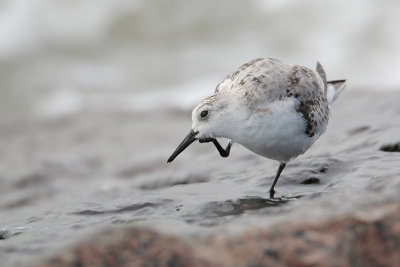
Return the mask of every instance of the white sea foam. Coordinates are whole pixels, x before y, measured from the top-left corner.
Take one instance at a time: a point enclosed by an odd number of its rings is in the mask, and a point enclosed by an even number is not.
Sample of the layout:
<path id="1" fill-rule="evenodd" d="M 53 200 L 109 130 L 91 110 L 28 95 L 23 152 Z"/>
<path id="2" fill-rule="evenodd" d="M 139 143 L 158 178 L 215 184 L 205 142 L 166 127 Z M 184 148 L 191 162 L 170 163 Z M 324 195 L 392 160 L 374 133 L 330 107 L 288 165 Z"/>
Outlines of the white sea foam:
<path id="1" fill-rule="evenodd" d="M 78 90 L 72 90 L 67 87 L 62 87 L 43 97 L 37 106 L 35 115 L 43 119 L 56 119 L 61 117 L 68 116 L 84 111 L 99 112 L 107 111 L 118 112 L 138 112 L 140 113 L 158 110 L 191 110 L 197 104 L 198 100 L 206 97 L 209 93 L 209 88 L 212 88 L 214 81 L 211 79 L 206 82 L 205 80 L 197 81 L 168 89 L 169 88 L 156 89 L 149 92 L 128 92 L 117 94 L 110 92 L 85 92 Z"/>
<path id="2" fill-rule="evenodd" d="M 99 0 L 77 1 L 28 0 L 4 0 L 0 6 L 0 57 L 7 57 L 11 54 L 26 53 L 26 50 L 31 50 L 45 48 L 50 43 L 56 44 L 61 46 L 91 43 L 101 41 L 110 26 L 116 18 L 128 10 L 132 11 L 136 8 L 138 1 L 117 0 L 113 1 Z"/>
<path id="3" fill-rule="evenodd" d="M 58 93 L 60 86 L 82 100 L 82 106 L 103 109 L 121 108 L 134 111 L 153 110 L 159 108 L 185 108 L 197 102 L 205 95 L 209 94 L 226 75 L 243 63 L 257 57 L 274 57 L 290 64 L 298 64 L 313 67 L 318 59 L 329 74 L 328 79 L 348 78 L 349 88 L 388 89 L 398 89 L 400 81 L 400 37 L 397 33 L 400 20 L 398 13 L 400 2 L 388 0 L 380 1 L 345 1 L 317 2 L 309 0 L 295 1 L 267 1 L 255 0 L 246 2 L 210 1 L 156 1 L 100 0 L 78 1 L 28 0 L 4 0 L 0 5 L 0 92 L 0 105 L 14 110 L 23 97 L 25 103 L 44 103 L 56 95 L 58 99 L 65 97 L 69 99 L 68 93 Z M 57 105 L 53 104 L 48 108 L 37 108 L 58 114 Z M 65 110 L 64 103 L 60 109 Z"/>

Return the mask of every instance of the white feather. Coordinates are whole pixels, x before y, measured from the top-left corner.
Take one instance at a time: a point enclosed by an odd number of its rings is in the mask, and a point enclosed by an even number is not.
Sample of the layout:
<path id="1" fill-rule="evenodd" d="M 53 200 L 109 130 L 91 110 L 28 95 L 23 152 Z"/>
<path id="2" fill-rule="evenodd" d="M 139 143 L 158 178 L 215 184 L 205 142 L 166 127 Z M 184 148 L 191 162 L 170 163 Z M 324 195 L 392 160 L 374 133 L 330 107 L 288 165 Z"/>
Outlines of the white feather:
<path id="1" fill-rule="evenodd" d="M 344 80 L 340 81 L 336 81 L 328 82 L 327 85 L 326 97 L 328 101 L 329 105 L 331 105 L 338 97 L 345 87 L 346 85 L 346 81 Z"/>

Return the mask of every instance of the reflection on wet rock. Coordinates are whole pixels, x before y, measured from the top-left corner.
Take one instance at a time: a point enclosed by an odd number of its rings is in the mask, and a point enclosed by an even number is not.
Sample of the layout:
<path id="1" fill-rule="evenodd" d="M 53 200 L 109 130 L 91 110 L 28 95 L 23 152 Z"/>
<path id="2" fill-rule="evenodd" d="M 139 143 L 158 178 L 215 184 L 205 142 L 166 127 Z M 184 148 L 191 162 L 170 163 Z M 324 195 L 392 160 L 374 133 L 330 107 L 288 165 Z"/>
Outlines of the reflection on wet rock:
<path id="1" fill-rule="evenodd" d="M 219 217 L 233 215 L 239 215 L 249 210 L 256 210 L 266 208 L 271 208 L 279 206 L 287 203 L 290 199 L 279 198 L 273 199 L 254 197 L 247 198 L 243 198 L 235 200 L 231 200 L 216 202 L 212 202 L 205 205 L 204 210 L 207 217 Z"/>
<path id="2" fill-rule="evenodd" d="M 71 212 L 71 214 L 78 215 L 97 215 L 112 214 L 116 214 L 126 212 L 132 212 L 148 207 L 155 208 L 160 206 L 160 204 L 145 202 L 146 203 L 134 204 L 128 206 L 118 207 L 114 209 L 102 210 L 84 210 L 75 212 Z"/>

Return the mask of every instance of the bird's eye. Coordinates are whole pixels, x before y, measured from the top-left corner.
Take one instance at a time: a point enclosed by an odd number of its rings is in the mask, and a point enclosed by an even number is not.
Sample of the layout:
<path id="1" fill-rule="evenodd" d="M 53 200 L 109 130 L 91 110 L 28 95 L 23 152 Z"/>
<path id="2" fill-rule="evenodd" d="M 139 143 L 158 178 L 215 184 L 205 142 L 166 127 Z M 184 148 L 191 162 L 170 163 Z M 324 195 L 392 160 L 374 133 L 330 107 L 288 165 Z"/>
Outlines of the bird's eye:
<path id="1" fill-rule="evenodd" d="M 201 119 L 202 118 L 204 118 L 208 115 L 208 111 L 207 110 L 203 110 L 200 114 Z"/>

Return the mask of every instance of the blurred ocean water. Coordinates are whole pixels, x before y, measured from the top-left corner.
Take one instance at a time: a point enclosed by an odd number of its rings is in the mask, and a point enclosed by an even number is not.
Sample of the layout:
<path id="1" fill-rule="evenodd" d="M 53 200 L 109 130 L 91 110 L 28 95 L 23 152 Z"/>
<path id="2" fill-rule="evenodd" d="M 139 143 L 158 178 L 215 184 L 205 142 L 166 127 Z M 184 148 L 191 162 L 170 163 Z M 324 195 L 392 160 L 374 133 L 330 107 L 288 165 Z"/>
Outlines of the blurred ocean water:
<path id="1" fill-rule="evenodd" d="M 356 213 L 363 209 L 368 214 L 380 204 L 399 203 L 400 173 L 398 166 L 400 154 L 381 151 L 380 146 L 398 144 L 400 127 L 398 100 L 400 96 L 400 72 L 399 1 L 339 1 L 283 0 L 220 1 L 70 0 L 0 0 L 0 266 L 29 266 L 63 248 L 104 227 L 123 225 L 143 226 L 181 235 L 203 235 L 239 233 L 255 227 Z M 236 143 L 228 159 L 221 159 L 211 144 L 193 144 L 172 165 L 165 162 L 190 128 L 190 111 L 200 99 L 212 93 L 219 82 L 241 64 L 258 57 L 274 57 L 290 64 L 299 64 L 314 67 L 317 60 L 324 65 L 329 79 L 348 78 L 348 86 L 331 110 L 329 129 L 307 153 L 287 165 L 276 191 L 282 199 L 277 201 L 265 199 L 267 191 L 276 173 L 277 163 L 254 154 Z"/>
<path id="2" fill-rule="evenodd" d="M 400 1 L 313 1 L 309 0 L 295 1 L 199 1 L 89 0 L 85 1 L 49 0 L 3 0 L 0 4 L 0 113 L 3 118 L 52 118 L 84 111 L 100 112 L 112 110 L 134 112 L 144 112 L 161 109 L 189 109 L 201 98 L 211 93 L 217 84 L 228 74 L 245 62 L 257 57 L 274 57 L 292 64 L 300 64 L 313 67 L 318 59 L 325 67 L 330 79 L 347 78 L 350 86 L 365 89 L 397 89 L 400 82 L 400 36 L 397 32 L 400 26 Z"/>

